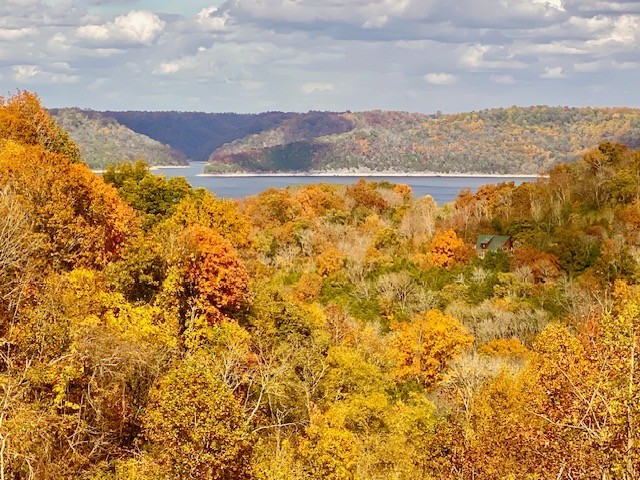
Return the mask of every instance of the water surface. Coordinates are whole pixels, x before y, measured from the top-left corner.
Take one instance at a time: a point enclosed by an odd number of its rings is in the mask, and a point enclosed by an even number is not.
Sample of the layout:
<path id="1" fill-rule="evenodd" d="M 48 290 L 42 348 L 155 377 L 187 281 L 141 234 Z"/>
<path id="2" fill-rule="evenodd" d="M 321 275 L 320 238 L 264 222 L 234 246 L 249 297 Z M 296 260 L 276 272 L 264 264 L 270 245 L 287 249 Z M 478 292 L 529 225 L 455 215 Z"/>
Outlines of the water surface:
<path id="1" fill-rule="evenodd" d="M 192 162 L 188 168 L 156 168 L 153 173 L 161 174 L 167 177 L 182 176 L 194 187 L 205 187 L 220 197 L 233 198 L 242 198 L 259 193 L 270 188 L 285 188 L 289 186 L 313 184 L 318 183 L 341 184 L 353 184 L 363 177 L 355 175 L 351 176 L 265 176 L 239 177 L 212 177 L 196 176 L 202 173 L 205 162 Z M 427 177 L 367 176 L 366 179 L 372 181 L 387 181 L 397 184 L 406 184 L 412 188 L 414 196 L 419 197 L 430 194 L 439 205 L 453 201 L 462 189 L 468 188 L 474 191 L 479 187 L 486 184 L 512 181 L 517 185 L 527 181 L 533 181 L 533 178 L 514 177 L 476 177 L 472 176 L 456 177 Z"/>

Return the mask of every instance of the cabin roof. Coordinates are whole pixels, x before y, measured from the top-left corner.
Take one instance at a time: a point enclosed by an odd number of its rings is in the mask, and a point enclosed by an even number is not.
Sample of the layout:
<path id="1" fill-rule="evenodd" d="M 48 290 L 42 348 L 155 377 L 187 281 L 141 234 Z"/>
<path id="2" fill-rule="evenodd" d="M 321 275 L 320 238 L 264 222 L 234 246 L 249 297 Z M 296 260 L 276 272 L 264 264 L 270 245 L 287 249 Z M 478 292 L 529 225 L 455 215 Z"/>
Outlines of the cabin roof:
<path id="1" fill-rule="evenodd" d="M 511 240 L 511 236 L 495 235 L 479 235 L 476 244 L 476 249 L 480 250 L 497 251 L 501 248 L 510 240 Z"/>

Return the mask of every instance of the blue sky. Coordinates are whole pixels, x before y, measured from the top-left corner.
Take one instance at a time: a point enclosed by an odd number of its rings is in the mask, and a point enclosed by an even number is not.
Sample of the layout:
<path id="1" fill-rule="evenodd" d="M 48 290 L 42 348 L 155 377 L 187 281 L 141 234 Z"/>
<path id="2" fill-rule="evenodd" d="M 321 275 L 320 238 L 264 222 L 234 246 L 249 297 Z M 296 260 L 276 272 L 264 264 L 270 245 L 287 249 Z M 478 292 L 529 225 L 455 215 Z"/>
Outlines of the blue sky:
<path id="1" fill-rule="evenodd" d="M 637 87 L 640 83 L 640 1 L 628 0 L 215 0 L 2 0 L 0 7 L 0 90 L 8 93 L 22 88 L 37 92 L 49 107 L 74 106 L 98 109 L 232 111 L 240 112 L 369 109 L 458 112 L 510 105 L 640 106 Z"/>

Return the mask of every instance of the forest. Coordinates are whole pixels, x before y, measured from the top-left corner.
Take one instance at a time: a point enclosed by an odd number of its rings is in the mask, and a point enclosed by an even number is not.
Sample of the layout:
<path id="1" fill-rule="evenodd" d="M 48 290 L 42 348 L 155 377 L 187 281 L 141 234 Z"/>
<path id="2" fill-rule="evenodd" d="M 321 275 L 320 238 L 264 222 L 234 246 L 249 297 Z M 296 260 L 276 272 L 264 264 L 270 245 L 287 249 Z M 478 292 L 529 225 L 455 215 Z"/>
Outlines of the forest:
<path id="1" fill-rule="evenodd" d="M 153 175 L 144 162 L 111 164 L 101 176 L 91 173 L 71 138 L 48 114 L 35 93 L 21 92 L 0 101 L 0 479 L 169 480 L 544 479 L 638 479 L 640 470 L 640 372 L 635 372 L 640 341 L 640 152 L 615 141 L 595 144 L 576 162 L 556 165 L 535 183 L 486 185 L 475 192 L 463 191 L 453 203 L 438 207 L 430 197 L 415 198 L 408 186 L 362 180 L 350 186 L 320 184 L 269 190 L 238 202 L 222 199 L 181 179 Z M 514 248 L 483 249 L 479 235 L 502 235 Z"/>
<path id="2" fill-rule="evenodd" d="M 288 171 L 415 172 L 509 174 L 540 174 L 559 163 L 573 162 L 601 142 L 620 142 L 632 148 L 640 147 L 640 110 L 629 108 L 580 108 L 535 106 L 502 108 L 455 114 L 439 114 L 430 115 L 392 111 L 375 111 L 335 113 L 311 112 L 287 119 L 275 128 L 222 145 L 211 154 L 207 168 L 211 173 L 244 171 L 253 172 Z"/>
<path id="3" fill-rule="evenodd" d="M 145 135 L 136 132 L 119 123 L 114 119 L 96 112 L 71 108 L 67 109 L 54 109 L 50 111 L 56 121 L 71 137 L 80 150 L 83 162 L 95 169 L 102 169 L 111 163 L 130 161 L 144 158 L 151 165 L 183 165 L 188 164 L 188 159 L 183 153 Z"/>
<path id="4" fill-rule="evenodd" d="M 58 124 L 68 133 L 81 152 L 83 161 L 95 169 L 103 169 L 107 164 L 143 158 L 151 165 L 186 165 L 187 160 L 208 161 L 206 171 L 213 174 L 243 172 L 261 173 L 278 172 L 414 172 L 506 174 L 541 174 L 559 163 L 572 163 L 601 142 L 622 143 L 633 149 L 640 147 L 640 108 L 583 108 L 535 106 L 502 108 L 455 114 L 424 114 L 395 111 L 332 112 L 312 111 L 305 113 L 266 112 L 257 114 L 182 112 L 102 112 L 72 108 L 50 110 Z"/>

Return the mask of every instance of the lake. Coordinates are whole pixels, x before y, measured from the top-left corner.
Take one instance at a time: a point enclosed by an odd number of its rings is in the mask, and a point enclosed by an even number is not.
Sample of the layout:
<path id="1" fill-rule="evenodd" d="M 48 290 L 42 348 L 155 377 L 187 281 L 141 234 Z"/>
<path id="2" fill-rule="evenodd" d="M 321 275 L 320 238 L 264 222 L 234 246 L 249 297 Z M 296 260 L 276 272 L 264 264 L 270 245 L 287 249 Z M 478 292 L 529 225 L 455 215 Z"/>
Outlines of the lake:
<path id="1" fill-rule="evenodd" d="M 153 172 L 168 177 L 183 176 L 194 187 L 203 187 L 215 193 L 218 197 L 235 198 L 242 198 L 259 193 L 270 188 L 285 188 L 289 186 L 320 183 L 339 184 L 353 184 L 363 177 L 358 175 L 350 176 L 261 176 L 239 177 L 219 177 L 197 176 L 203 172 L 205 162 L 192 162 L 188 168 L 156 168 Z M 479 187 L 486 184 L 512 181 L 517 185 L 527 181 L 533 181 L 535 178 L 513 177 L 476 177 L 472 176 L 456 177 L 373 176 L 366 176 L 366 180 L 377 181 L 387 181 L 397 184 L 406 184 L 412 188 L 414 196 L 419 197 L 430 194 L 439 205 L 454 201 L 461 189 L 468 188 L 474 191 Z"/>

